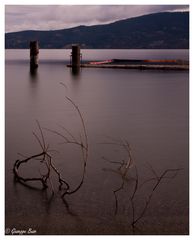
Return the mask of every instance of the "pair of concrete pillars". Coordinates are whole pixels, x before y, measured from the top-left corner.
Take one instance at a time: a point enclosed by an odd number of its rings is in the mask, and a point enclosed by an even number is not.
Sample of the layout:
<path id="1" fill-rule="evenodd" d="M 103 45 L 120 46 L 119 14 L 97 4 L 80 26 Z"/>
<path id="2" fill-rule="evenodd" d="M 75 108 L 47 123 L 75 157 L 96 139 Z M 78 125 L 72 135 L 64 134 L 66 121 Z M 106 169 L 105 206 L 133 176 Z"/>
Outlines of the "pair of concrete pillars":
<path id="1" fill-rule="evenodd" d="M 72 44 L 71 61 L 72 71 L 76 73 L 77 72 L 79 72 L 81 59 L 80 46 L 78 44 L 74 44 L 73 46 Z M 38 58 L 39 50 L 38 41 L 31 41 L 30 44 L 30 67 L 32 71 L 38 67 Z"/>

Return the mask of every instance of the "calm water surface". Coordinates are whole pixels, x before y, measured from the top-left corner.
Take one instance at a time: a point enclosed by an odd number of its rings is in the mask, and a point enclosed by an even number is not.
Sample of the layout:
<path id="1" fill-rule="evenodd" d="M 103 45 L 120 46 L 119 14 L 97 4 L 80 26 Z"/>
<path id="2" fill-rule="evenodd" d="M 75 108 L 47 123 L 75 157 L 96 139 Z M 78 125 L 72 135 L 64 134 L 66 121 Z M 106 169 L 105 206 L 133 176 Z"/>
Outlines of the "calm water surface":
<path id="1" fill-rule="evenodd" d="M 148 164 L 152 166 L 159 174 L 167 168 L 178 168 L 182 169 L 174 179 L 164 181 L 156 192 L 149 208 L 139 225 L 138 234 L 188 234 L 188 228 L 188 133 L 188 116 L 189 72 L 167 71 L 151 71 L 103 69 L 82 69 L 79 75 L 72 75 L 71 70 L 64 65 L 69 62 L 70 50 L 40 50 L 39 67 L 37 73 L 31 74 L 29 68 L 29 50 L 6 50 L 5 87 L 6 102 L 6 227 L 21 229 L 35 229 L 38 234 L 131 234 L 128 187 L 120 194 L 118 215 L 114 217 L 114 210 L 115 204 L 113 190 L 117 189 L 121 180 L 117 172 L 115 173 L 116 166 L 104 160 L 103 156 L 116 162 L 126 157 L 121 148 L 117 146 L 100 144 L 106 142 L 110 142 L 110 138 L 127 139 L 131 145 L 133 158 L 138 168 L 140 181 L 153 177 Z M 70 130 L 75 136 L 79 136 L 81 129 L 80 121 L 74 108 L 64 97 L 69 96 L 79 107 L 84 117 L 90 145 L 86 177 L 83 187 L 75 194 L 67 197 L 68 209 L 60 198 L 60 194 L 55 186 L 56 193 L 51 200 L 49 191 L 39 191 L 28 188 L 14 181 L 12 170 L 15 160 L 21 157 L 17 153 L 29 156 L 42 151 L 32 133 L 32 131 L 38 132 L 36 123 L 37 119 L 43 127 L 63 132 L 59 124 Z M 65 178 L 74 186 L 79 181 L 82 167 L 79 150 L 69 145 L 61 145 L 62 139 L 47 131 L 44 131 L 46 141 L 60 153 L 53 153 L 54 162 Z M 153 59 L 164 58 L 188 59 L 188 51 L 182 50 L 82 50 L 83 60 L 100 60 L 114 58 L 131 58 L 138 59 L 149 58 Z M 144 206 L 149 189 L 149 185 L 137 198 L 136 211 Z M 23 170 L 24 176 L 33 176 L 39 167 L 28 165 Z M 55 184 L 56 179 L 52 178 Z"/>

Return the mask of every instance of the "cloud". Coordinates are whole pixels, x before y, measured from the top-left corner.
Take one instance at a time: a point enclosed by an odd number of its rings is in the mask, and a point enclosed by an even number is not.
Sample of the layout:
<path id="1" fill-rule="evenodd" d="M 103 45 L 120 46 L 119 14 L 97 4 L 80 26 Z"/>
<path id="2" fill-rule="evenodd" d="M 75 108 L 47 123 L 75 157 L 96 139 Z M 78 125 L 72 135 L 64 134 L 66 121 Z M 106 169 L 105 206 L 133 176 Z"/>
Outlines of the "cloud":
<path id="1" fill-rule="evenodd" d="M 167 11 L 188 10 L 189 7 L 186 5 L 71 5 L 16 5 L 6 5 L 5 10 L 5 19 L 6 27 L 5 25 L 6 32 L 9 32 L 33 29 L 34 30 L 50 30 L 68 28 L 80 25 L 87 25 L 104 24 L 108 23 L 122 19 L 133 17 L 156 12 Z"/>

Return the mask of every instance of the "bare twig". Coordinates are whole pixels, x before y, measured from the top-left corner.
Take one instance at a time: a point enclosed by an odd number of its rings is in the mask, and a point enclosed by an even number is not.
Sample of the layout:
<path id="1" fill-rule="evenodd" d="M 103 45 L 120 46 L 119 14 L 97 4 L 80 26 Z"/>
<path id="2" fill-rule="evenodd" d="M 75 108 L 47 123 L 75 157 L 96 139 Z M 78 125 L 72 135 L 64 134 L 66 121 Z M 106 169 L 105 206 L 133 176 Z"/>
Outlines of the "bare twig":
<path id="1" fill-rule="evenodd" d="M 122 160 L 122 162 L 106 160 L 108 159 L 104 157 L 102 158 L 111 163 L 120 165 L 121 166 L 117 169 L 120 171 L 121 175 L 121 183 L 119 187 L 117 189 L 113 190 L 113 192 L 115 200 L 115 212 L 114 210 L 115 216 L 118 212 L 118 196 L 117 196 L 120 191 L 124 189 L 125 182 L 127 178 L 127 174 L 129 170 L 132 166 L 133 164 L 133 160 L 131 154 L 131 149 L 129 144 L 127 140 L 119 140 L 121 141 L 114 140 L 114 142 L 106 142 L 101 144 L 105 144 L 116 145 L 123 148 L 127 154 L 127 161 Z"/>
<path id="2" fill-rule="evenodd" d="M 74 140 L 73 144 L 76 144 L 80 146 L 82 155 L 83 165 L 83 170 L 82 174 L 81 179 L 78 185 L 72 190 L 65 191 L 62 196 L 63 198 L 66 194 L 70 195 L 78 191 L 81 187 L 84 181 L 86 171 L 86 167 L 88 158 L 88 151 L 89 147 L 88 142 L 88 138 L 86 129 L 84 119 L 81 112 L 79 108 L 74 102 L 73 100 L 68 97 L 65 98 L 73 105 L 76 110 L 78 114 L 82 124 L 83 134 L 83 141 L 82 139 L 82 135 L 80 135 L 80 140 L 76 140 L 76 139 L 73 135 L 69 133 L 69 134 L 72 138 Z"/>
<path id="3" fill-rule="evenodd" d="M 49 152 L 49 145 L 46 146 L 46 144 L 42 129 L 38 121 L 37 122 L 38 128 L 40 132 L 41 138 L 40 140 L 39 136 L 35 133 L 33 133 L 33 134 L 38 142 L 42 150 L 43 151 L 35 155 L 33 155 L 22 160 L 16 160 L 16 162 L 14 164 L 13 171 L 16 179 L 22 183 L 27 182 L 40 181 L 42 184 L 44 189 L 48 187 L 48 185 L 47 181 L 49 180 L 52 190 L 53 193 L 54 191 L 51 179 L 50 180 L 51 173 L 51 169 L 58 175 L 59 187 L 61 188 L 64 183 L 65 185 L 65 190 L 69 189 L 69 186 L 67 182 L 63 179 L 62 178 L 60 174 L 54 165 L 52 161 L 52 157 L 51 156 L 48 152 Z M 41 163 L 45 163 L 47 168 L 47 173 L 45 174 L 44 175 L 40 173 L 41 176 L 39 177 L 27 178 L 22 177 L 22 176 L 19 172 L 19 167 L 23 164 L 28 162 L 32 160 L 37 160 L 41 162 Z"/>
<path id="4" fill-rule="evenodd" d="M 88 138 L 84 121 L 82 114 L 77 105 L 70 98 L 66 97 L 66 98 L 73 106 L 76 110 L 78 114 L 81 121 L 82 127 L 82 134 L 80 134 L 79 141 L 74 137 L 72 133 L 62 126 L 60 127 L 69 135 L 67 136 L 54 130 L 46 129 L 46 130 L 55 134 L 63 138 L 66 144 L 73 144 L 79 146 L 81 150 L 81 154 L 83 162 L 83 169 L 80 181 L 77 186 L 72 189 L 68 183 L 68 182 L 63 179 L 59 170 L 57 169 L 52 160 L 52 156 L 48 153 L 56 150 L 50 150 L 48 145 L 46 143 L 43 133 L 42 129 L 38 121 L 36 121 L 40 135 L 40 138 L 34 131 L 33 134 L 39 145 L 42 150 L 41 152 L 35 155 L 29 157 L 23 156 L 26 158 L 23 160 L 16 160 L 13 170 L 16 179 L 22 183 L 27 182 L 37 181 L 42 182 L 43 188 L 47 188 L 49 183 L 51 187 L 53 194 L 54 192 L 54 188 L 52 183 L 51 176 L 52 172 L 56 174 L 58 178 L 59 186 L 59 190 L 62 191 L 62 198 L 66 195 L 70 195 L 78 191 L 81 187 L 84 181 L 86 170 L 86 166 L 88 158 Z M 40 177 L 28 178 L 24 178 L 19 172 L 19 167 L 23 164 L 28 162 L 32 160 L 37 160 L 46 165 L 47 173 L 42 175 L 39 170 Z"/>
<path id="5" fill-rule="evenodd" d="M 178 168 L 176 169 L 167 169 L 164 171 L 163 172 L 158 178 L 155 178 L 156 182 L 153 187 L 150 193 L 147 198 L 145 205 L 142 210 L 138 217 L 134 218 L 133 219 L 131 226 L 134 227 L 137 222 L 142 218 L 147 210 L 149 205 L 150 205 L 151 200 L 155 191 L 159 186 L 162 180 L 165 179 L 165 175 L 166 175 L 170 172 L 175 172 L 175 175 L 172 176 L 176 176 L 177 172 L 183 169 Z M 156 176 L 156 173 L 155 174 Z"/>
<path id="6" fill-rule="evenodd" d="M 43 156 L 44 159 L 45 155 L 45 152 L 41 152 L 41 153 L 34 155 L 23 160 L 16 160 L 16 162 L 14 164 L 13 173 L 14 171 L 15 178 L 19 181 L 23 182 L 36 181 L 40 181 L 42 183 L 43 187 L 43 188 L 47 188 L 48 187 L 44 179 L 44 177 L 34 178 L 26 178 L 22 177 L 19 173 L 19 169 L 20 165 L 26 163 L 31 160 L 38 157 Z"/>
<path id="7" fill-rule="evenodd" d="M 128 141 L 124 140 L 120 140 L 120 141 L 114 139 L 114 141 L 112 142 L 106 142 L 102 144 L 106 144 L 115 145 L 125 149 L 123 150 L 127 153 L 128 159 L 127 161 L 111 161 L 104 157 L 102 158 L 105 160 L 113 164 L 115 164 L 120 165 L 119 169 L 121 173 L 120 175 L 121 179 L 121 183 L 117 189 L 113 190 L 114 197 L 115 201 L 115 209 L 114 213 L 117 214 L 118 212 L 118 206 L 119 204 L 118 199 L 118 195 L 120 191 L 124 189 L 124 187 L 126 180 L 126 175 L 128 174 L 129 170 L 130 169 L 134 176 L 133 178 L 131 177 L 130 179 L 133 183 L 130 193 L 129 201 L 131 206 L 132 212 L 132 219 L 130 223 L 131 226 L 133 230 L 134 233 L 136 226 L 136 225 L 144 216 L 151 202 L 151 200 L 156 190 L 164 179 L 173 179 L 181 169 L 179 168 L 171 169 L 167 169 L 162 172 L 163 173 L 159 175 L 152 166 L 153 165 L 148 164 L 149 167 L 153 175 L 153 177 L 145 180 L 142 184 L 139 184 L 140 181 L 137 167 L 136 166 L 131 155 L 131 149 L 129 144 Z M 137 213 L 135 204 L 137 199 L 137 195 L 141 187 L 148 182 L 155 182 L 153 186 L 151 191 L 148 196 L 145 204 L 142 209 L 140 213 Z M 112 171 L 115 172 L 117 171 Z"/>
<path id="8" fill-rule="evenodd" d="M 82 185 L 84 181 L 86 171 L 86 167 L 88 158 L 88 149 L 89 147 L 88 142 L 88 138 L 85 125 L 84 119 L 81 112 L 79 108 L 74 102 L 73 100 L 68 97 L 65 98 L 73 105 L 73 106 L 76 110 L 78 114 L 81 121 L 83 136 L 81 133 L 79 137 L 80 138 L 79 140 L 69 131 L 64 127 L 60 125 L 60 129 L 61 128 L 69 135 L 67 136 L 60 132 L 46 128 L 45 127 L 46 130 L 59 136 L 65 140 L 62 144 L 72 144 L 76 145 L 80 147 L 83 163 L 83 169 L 80 181 L 79 184 L 72 190 L 69 185 L 63 193 L 62 196 L 63 197 L 66 195 L 70 195 L 78 191 Z"/>

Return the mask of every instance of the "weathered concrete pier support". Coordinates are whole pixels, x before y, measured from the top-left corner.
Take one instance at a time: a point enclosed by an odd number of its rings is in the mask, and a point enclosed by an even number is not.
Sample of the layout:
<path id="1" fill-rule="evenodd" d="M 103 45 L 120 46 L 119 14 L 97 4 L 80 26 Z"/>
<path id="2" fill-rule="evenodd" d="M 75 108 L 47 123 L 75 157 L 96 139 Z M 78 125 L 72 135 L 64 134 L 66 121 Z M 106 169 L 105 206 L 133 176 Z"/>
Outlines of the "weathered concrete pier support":
<path id="1" fill-rule="evenodd" d="M 73 46 L 72 44 L 71 60 L 71 64 L 70 62 L 72 69 L 72 73 L 77 74 L 79 73 L 80 69 L 80 65 L 82 54 L 81 56 L 80 50 L 80 46 L 78 44 L 74 44 Z"/>
<path id="2" fill-rule="evenodd" d="M 30 69 L 33 70 L 37 68 L 38 66 L 38 58 L 39 50 L 38 41 L 31 41 L 30 44 Z"/>

